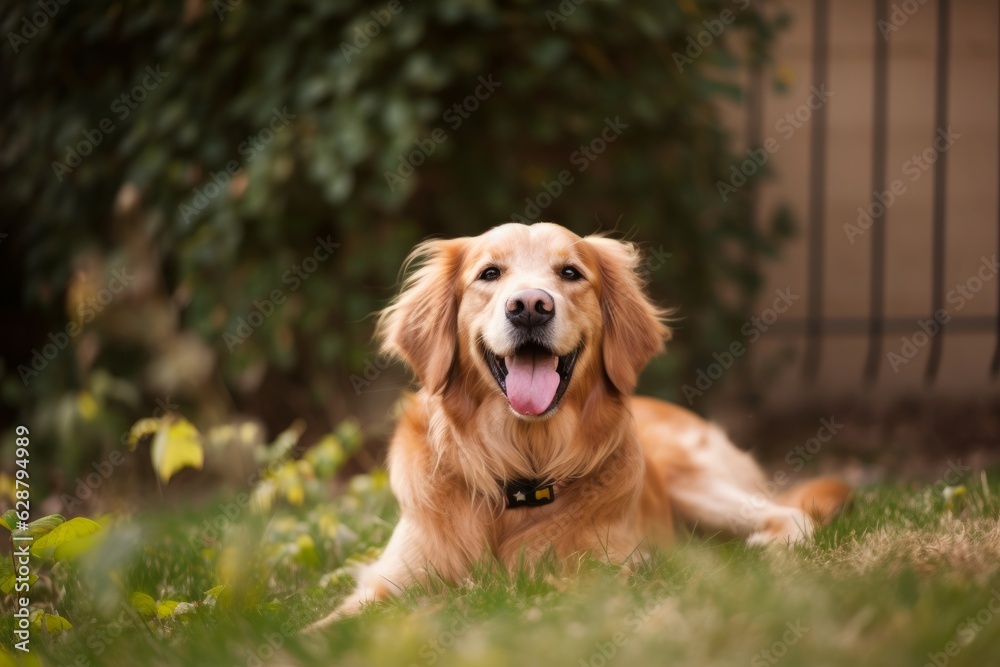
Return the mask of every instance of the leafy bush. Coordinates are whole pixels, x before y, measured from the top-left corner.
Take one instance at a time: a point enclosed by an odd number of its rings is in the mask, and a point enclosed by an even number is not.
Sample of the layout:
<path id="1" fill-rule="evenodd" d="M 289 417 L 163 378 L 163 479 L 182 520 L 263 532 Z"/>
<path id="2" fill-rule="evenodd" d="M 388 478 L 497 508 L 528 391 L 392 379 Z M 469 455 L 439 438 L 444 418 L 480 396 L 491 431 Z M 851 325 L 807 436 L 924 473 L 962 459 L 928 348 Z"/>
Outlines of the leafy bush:
<path id="1" fill-rule="evenodd" d="M 93 519 L 52 514 L 30 521 L 24 502 L 0 515 L 0 528 L 7 531 L 10 553 L 0 558 L 0 607 L 11 622 L 0 625 L 0 637 L 11 647 L 27 638 L 13 631 L 30 627 L 34 638 L 58 635 L 77 627 L 85 633 L 108 630 L 112 640 L 124 629 L 143 627 L 153 636 L 166 640 L 187 622 L 204 623 L 226 615 L 267 615 L 282 611 L 302 592 L 298 587 L 308 580 L 310 595 L 323 596 L 344 592 L 352 586 L 351 568 L 377 556 L 390 531 L 395 505 L 383 470 L 353 477 L 333 503 L 327 503 L 328 485 L 359 445 L 357 424 L 346 422 L 295 458 L 301 427 L 295 424 L 267 445 L 231 432 L 231 426 L 216 427 L 202 436 L 188 421 L 176 415 L 138 421 L 129 432 L 130 446 L 159 448 L 162 455 L 152 457 L 152 466 L 165 485 L 182 468 L 197 468 L 205 476 L 213 460 L 225 455 L 231 465 L 240 453 L 254 460 L 252 476 L 192 516 L 181 519 L 170 511 L 165 530 L 137 530 L 142 522 L 118 512 Z M 151 525 L 163 520 L 146 513 L 142 520 Z M 16 614 L 28 599 L 23 626 Z M 98 649 L 90 641 L 86 645 L 100 656 L 108 646 Z"/>
<path id="2" fill-rule="evenodd" d="M 174 400 L 199 422 L 217 422 L 234 411 L 257 415 L 273 428 L 299 417 L 320 431 L 356 409 L 358 394 L 384 406 L 397 383 L 369 386 L 357 381 L 375 362 L 367 316 L 391 295 L 401 260 L 427 234 L 472 235 L 507 219 L 556 220 L 582 233 L 615 228 L 653 252 L 647 273 L 658 299 L 684 308 L 673 354 L 657 362 L 646 389 L 667 396 L 734 336 L 758 281 L 756 262 L 788 228 L 782 217 L 766 230 L 753 225 L 745 190 L 721 202 L 716 187 L 737 160 L 717 119 L 716 101 L 742 99 L 737 76 L 750 57 L 763 64 L 778 22 L 735 2 L 565 2 L 557 6 L 459 1 L 365 3 L 329 0 L 302 3 L 152 2 L 68 3 L 28 30 L 40 10 L 35 0 L 9 3 L 3 30 L 18 36 L 4 49 L 1 193 L 6 219 L 20 222 L 0 247 L 12 256 L 2 269 L 8 285 L 24 276 L 16 307 L 28 312 L 21 335 L 6 342 L 2 399 L 31 424 L 67 473 L 120 439 L 136 416 Z M 689 46 L 723 15 L 734 20 L 699 50 Z"/>

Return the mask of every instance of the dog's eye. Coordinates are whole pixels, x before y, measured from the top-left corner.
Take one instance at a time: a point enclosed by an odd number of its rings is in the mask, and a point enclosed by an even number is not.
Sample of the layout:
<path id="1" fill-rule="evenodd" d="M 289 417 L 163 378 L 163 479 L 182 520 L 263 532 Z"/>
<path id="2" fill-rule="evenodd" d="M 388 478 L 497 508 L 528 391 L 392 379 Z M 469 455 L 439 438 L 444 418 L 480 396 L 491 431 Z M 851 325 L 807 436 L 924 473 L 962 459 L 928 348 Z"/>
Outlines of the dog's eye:
<path id="1" fill-rule="evenodd" d="M 560 270 L 560 275 L 564 280 L 571 281 L 575 281 L 580 280 L 583 276 L 575 267 L 571 266 L 567 266 Z"/>
<path id="2" fill-rule="evenodd" d="M 488 267 L 482 271 L 478 277 L 479 280 L 488 281 L 495 281 L 499 279 L 501 274 L 499 269 L 495 267 Z"/>

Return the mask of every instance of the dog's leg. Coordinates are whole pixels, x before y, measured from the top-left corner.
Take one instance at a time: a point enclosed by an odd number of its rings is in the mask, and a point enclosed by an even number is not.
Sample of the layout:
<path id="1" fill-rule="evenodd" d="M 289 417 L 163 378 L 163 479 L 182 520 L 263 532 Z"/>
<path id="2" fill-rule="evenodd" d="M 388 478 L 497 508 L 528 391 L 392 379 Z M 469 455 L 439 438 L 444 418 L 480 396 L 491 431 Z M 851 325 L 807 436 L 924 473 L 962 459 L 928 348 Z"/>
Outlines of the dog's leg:
<path id="1" fill-rule="evenodd" d="M 706 424 L 704 431 L 689 431 L 669 441 L 669 455 L 658 460 L 664 486 L 672 504 L 685 522 L 707 531 L 722 531 L 748 538 L 748 542 L 758 544 L 773 542 L 793 543 L 809 538 L 815 527 L 815 521 L 801 507 L 783 503 L 763 492 L 764 476 L 756 462 L 745 452 L 738 450 L 718 427 Z"/>
<path id="2" fill-rule="evenodd" d="M 426 572 L 426 563 L 423 559 L 425 552 L 418 529 L 413 522 L 404 516 L 400 520 L 384 550 L 376 561 L 360 568 L 356 575 L 357 587 L 331 614 L 307 627 L 306 633 L 324 628 L 344 617 L 356 614 L 368 603 L 387 599 L 398 593 Z"/>
<path id="3" fill-rule="evenodd" d="M 447 522 L 434 523 L 430 521 L 419 523 L 404 512 L 383 552 L 376 561 L 359 569 L 356 575 L 357 587 L 331 614 L 306 628 L 307 632 L 322 629 L 342 618 L 356 614 L 368 603 L 385 600 L 399 594 L 409 585 L 435 577 L 457 582 L 467 575 L 469 564 L 480 555 L 482 541 L 469 526 L 472 522 L 467 522 L 464 530 L 457 529 L 456 518 L 466 516 L 459 512 Z"/>
<path id="4" fill-rule="evenodd" d="M 770 492 L 763 472 L 749 454 L 738 449 L 718 427 L 710 425 L 696 442 L 685 445 L 686 470 L 670 477 L 666 483 L 666 491 L 684 518 L 710 530 L 724 530 L 736 535 L 747 537 L 750 544 L 774 542 L 794 543 L 809 538 L 817 524 L 825 524 L 841 509 L 850 494 L 850 487 L 834 479 L 816 479 L 803 482 L 782 493 Z"/>
<path id="5" fill-rule="evenodd" d="M 645 453 L 649 474 L 643 516 L 648 527 L 662 524 L 667 504 L 673 507 L 677 517 L 706 530 L 724 531 L 747 538 L 753 543 L 800 541 L 811 534 L 817 522 L 826 523 L 839 511 L 849 497 L 851 487 L 832 479 L 810 480 L 776 495 L 757 462 L 747 453 L 737 448 L 720 428 L 675 405 L 652 399 L 638 397 L 633 399 L 632 408 Z M 668 502 L 660 501 L 665 495 Z"/>
<path id="6" fill-rule="evenodd" d="M 737 486 L 726 480 L 716 479 L 704 474 L 673 482 L 668 493 L 681 518 L 686 522 L 704 531 L 722 531 L 748 538 L 748 544 L 762 544 L 770 542 L 792 543 L 802 541 L 811 535 L 815 526 L 813 519 L 803 510 L 777 503 L 762 493 Z"/>

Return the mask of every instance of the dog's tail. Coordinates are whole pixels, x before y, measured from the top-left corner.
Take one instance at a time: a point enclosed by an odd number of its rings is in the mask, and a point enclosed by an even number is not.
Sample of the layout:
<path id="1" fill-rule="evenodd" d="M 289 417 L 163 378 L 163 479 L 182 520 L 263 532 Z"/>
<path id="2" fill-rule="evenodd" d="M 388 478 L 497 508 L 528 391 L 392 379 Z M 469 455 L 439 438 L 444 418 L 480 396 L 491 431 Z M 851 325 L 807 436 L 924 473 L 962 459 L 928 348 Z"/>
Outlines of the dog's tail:
<path id="1" fill-rule="evenodd" d="M 852 490 L 850 486 L 838 480 L 830 478 L 820 478 L 799 483 L 777 497 L 777 501 L 784 505 L 800 508 L 808 514 L 820 525 L 827 523 L 839 512 L 844 508 L 848 501 Z"/>

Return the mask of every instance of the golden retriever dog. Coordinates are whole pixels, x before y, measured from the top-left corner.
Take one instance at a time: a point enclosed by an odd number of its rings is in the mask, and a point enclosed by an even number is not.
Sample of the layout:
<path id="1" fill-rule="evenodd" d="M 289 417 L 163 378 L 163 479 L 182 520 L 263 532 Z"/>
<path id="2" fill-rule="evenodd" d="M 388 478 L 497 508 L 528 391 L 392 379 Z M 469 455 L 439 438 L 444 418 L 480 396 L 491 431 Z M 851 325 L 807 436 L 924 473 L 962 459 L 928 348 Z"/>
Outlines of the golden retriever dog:
<path id="1" fill-rule="evenodd" d="M 386 599 L 427 575 L 461 582 L 476 561 L 489 556 L 512 568 L 552 550 L 561 559 L 589 553 L 624 565 L 655 544 L 669 545 L 677 523 L 748 538 L 751 543 L 801 541 L 842 506 L 849 489 L 839 482 L 820 479 L 792 489 L 785 497 L 768 497 L 763 473 L 749 455 L 736 448 L 719 428 L 674 404 L 632 395 L 640 372 L 670 336 L 663 311 L 648 299 L 636 269 L 640 255 L 634 245 L 600 236 L 581 237 L 554 223 L 527 225 L 509 223 L 475 237 L 427 241 L 416 248 L 407 264 L 415 267 L 396 300 L 381 315 L 377 332 L 384 351 L 411 366 L 422 388 L 407 399 L 387 456 L 391 485 L 401 509 L 400 520 L 380 557 L 358 574 L 357 590 L 315 628 L 359 610 L 365 602 Z"/>

